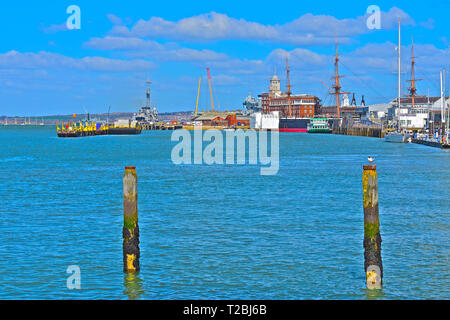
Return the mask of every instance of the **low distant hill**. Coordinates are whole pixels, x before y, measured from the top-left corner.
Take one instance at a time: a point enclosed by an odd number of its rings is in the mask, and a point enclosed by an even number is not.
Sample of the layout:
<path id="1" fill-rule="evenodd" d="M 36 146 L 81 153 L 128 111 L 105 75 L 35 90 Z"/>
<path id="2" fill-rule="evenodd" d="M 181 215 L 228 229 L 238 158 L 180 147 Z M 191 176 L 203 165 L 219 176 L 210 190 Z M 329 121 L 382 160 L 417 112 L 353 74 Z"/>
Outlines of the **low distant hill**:
<path id="1" fill-rule="evenodd" d="M 158 115 L 158 119 L 161 121 L 189 121 L 192 119 L 193 113 L 192 111 L 183 111 L 179 112 L 171 112 L 161 113 Z"/>
<path id="2" fill-rule="evenodd" d="M 47 124 L 55 124 L 56 122 L 73 121 L 81 121 L 87 119 L 87 114 L 72 114 L 68 115 L 54 115 L 46 116 L 14 117 L 0 116 L 0 122 L 3 123 L 7 121 L 8 123 L 12 124 L 16 122 L 19 124 L 24 123 L 39 123 L 44 122 Z M 133 117 L 134 113 L 130 112 L 113 112 L 108 115 L 107 113 L 99 113 L 89 114 L 90 120 L 106 121 L 109 119 L 110 122 L 120 119 L 128 119 Z M 190 120 L 192 116 L 192 111 L 182 111 L 178 112 L 168 112 L 159 114 L 159 119 L 162 121 L 175 120 L 179 121 Z"/>
<path id="3" fill-rule="evenodd" d="M 37 124 L 43 122 L 46 124 L 55 124 L 58 122 L 77 121 L 83 121 L 87 119 L 87 114 L 71 114 L 67 115 L 53 115 L 47 116 L 13 117 L 0 116 L 0 123 L 7 123 L 12 124 L 16 123 L 19 124 L 26 123 Z M 106 121 L 113 122 L 119 119 L 129 119 L 133 117 L 134 113 L 130 112 L 114 112 L 110 113 L 99 113 L 89 114 L 89 119 L 92 121 Z M 158 118 L 161 121 L 177 121 L 182 122 L 191 120 L 193 116 L 193 111 L 178 111 L 176 112 L 169 112 L 159 113 Z"/>

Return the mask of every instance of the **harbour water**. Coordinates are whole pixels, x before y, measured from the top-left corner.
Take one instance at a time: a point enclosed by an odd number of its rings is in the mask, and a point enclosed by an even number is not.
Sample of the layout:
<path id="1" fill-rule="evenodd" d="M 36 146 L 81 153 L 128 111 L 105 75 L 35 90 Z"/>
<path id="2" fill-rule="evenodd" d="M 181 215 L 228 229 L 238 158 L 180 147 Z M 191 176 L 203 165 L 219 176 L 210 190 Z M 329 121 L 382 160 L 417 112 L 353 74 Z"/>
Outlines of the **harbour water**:
<path id="1" fill-rule="evenodd" d="M 57 139 L 54 127 L 7 127 L 0 128 L 0 207 L 1 221 L 0 268 L 1 299 L 450 299 L 450 294 L 450 167 L 450 151 L 413 144 L 388 144 L 381 139 L 336 135 L 280 134 L 280 169 L 276 176 L 261 176 L 258 165 L 174 165 L 169 157 L 175 143 L 170 141 L 171 132 L 149 131 L 137 136 L 102 136 L 73 139 Z M 363 246 L 362 169 L 369 155 L 373 156 L 378 169 L 384 286 L 381 292 L 365 290 Z M 139 187 L 138 201 L 141 250 L 141 272 L 134 278 L 122 273 L 122 176 L 125 165 L 136 165 Z M 66 268 L 77 264 L 81 270 L 81 290 L 68 290 Z"/>

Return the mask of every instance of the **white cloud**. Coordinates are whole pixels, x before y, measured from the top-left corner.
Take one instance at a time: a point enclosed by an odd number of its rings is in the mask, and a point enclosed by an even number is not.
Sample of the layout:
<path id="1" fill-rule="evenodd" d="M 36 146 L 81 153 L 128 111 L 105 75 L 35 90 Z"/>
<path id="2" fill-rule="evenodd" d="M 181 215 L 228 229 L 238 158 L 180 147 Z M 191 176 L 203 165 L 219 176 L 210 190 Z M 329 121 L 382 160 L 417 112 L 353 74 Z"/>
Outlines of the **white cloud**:
<path id="1" fill-rule="evenodd" d="M 95 57 L 73 58 L 53 53 L 45 52 L 31 53 L 29 52 L 23 53 L 13 50 L 0 55 L 0 69 L 58 69 L 62 70 L 69 69 L 75 69 L 87 71 L 108 72 L 120 72 L 139 71 L 152 69 L 155 67 L 153 63 L 145 60 L 124 60 L 112 59 L 101 57 Z"/>
<path id="2" fill-rule="evenodd" d="M 272 51 L 269 55 L 266 60 L 271 62 L 278 63 L 281 61 L 284 63 L 286 57 L 289 58 L 289 63 L 298 67 L 314 68 L 314 67 L 326 65 L 328 62 L 325 55 L 321 55 L 314 52 L 310 50 L 299 48 L 298 48 L 288 51 L 281 49 L 276 49 Z"/>
<path id="3" fill-rule="evenodd" d="M 107 14 L 107 17 L 112 24 L 115 25 L 122 25 L 122 19 L 117 16 L 113 14 Z"/>
<path id="4" fill-rule="evenodd" d="M 351 41 L 350 37 L 371 32 L 366 26 L 367 15 L 349 19 L 338 19 L 332 16 L 306 14 L 291 22 L 281 25 L 266 25 L 241 19 L 233 18 L 221 13 L 212 12 L 210 13 L 186 18 L 175 21 L 166 20 L 160 17 L 153 17 L 148 20 L 140 20 L 130 29 L 123 26 L 117 26 L 112 29 L 111 34 L 120 36 L 156 39 L 160 38 L 177 40 L 187 42 L 205 42 L 234 39 L 234 40 L 265 41 L 298 45 L 325 45 L 333 42 L 335 34 L 341 43 L 346 43 Z M 381 21 L 382 29 L 392 29 L 396 27 L 397 19 L 401 20 L 403 25 L 415 24 L 414 20 L 406 13 L 398 8 L 394 7 L 387 12 L 382 12 Z"/>
<path id="5" fill-rule="evenodd" d="M 319 53 L 303 48 L 297 48 L 289 50 L 279 48 L 272 50 L 264 59 L 242 59 L 231 57 L 225 54 L 206 49 L 198 50 L 180 47 L 176 43 L 162 44 L 155 41 L 137 38 L 117 37 L 108 36 L 104 38 L 93 38 L 84 45 L 88 47 L 105 50 L 124 50 L 129 58 L 148 58 L 159 61 L 176 61 L 189 62 L 201 68 L 208 67 L 230 75 L 239 75 L 264 74 L 271 73 L 274 67 L 284 70 L 286 55 L 292 67 L 305 72 L 319 74 L 327 71 L 333 67 L 334 56 Z M 368 72 L 378 72 L 384 74 L 392 73 L 396 67 L 396 44 L 389 42 L 383 43 L 369 43 L 341 56 L 341 63 L 351 68 L 353 72 L 360 74 Z M 441 50 L 432 45 L 416 45 L 416 54 L 419 55 L 418 62 L 422 69 L 427 72 L 434 72 L 438 66 L 443 67 L 449 64 L 449 50 Z M 404 70 L 408 66 L 410 46 L 402 46 Z"/>
<path id="6" fill-rule="evenodd" d="M 365 72 L 376 69 L 380 71 L 383 70 L 390 72 L 397 70 L 397 56 L 396 45 L 390 42 L 386 42 L 379 44 L 371 43 L 359 48 L 343 57 L 344 63 L 351 63 L 357 65 L 360 72 Z M 441 68 L 449 66 L 450 60 L 450 49 L 440 49 L 431 44 L 415 44 L 414 47 L 416 59 L 416 72 L 435 73 Z M 403 70 L 410 68 L 411 45 L 407 46 L 402 46 L 402 66 Z"/>
<path id="7" fill-rule="evenodd" d="M 260 73 L 264 73 L 268 71 L 268 67 L 263 60 L 253 60 L 245 59 L 229 58 L 231 59 L 220 61 L 212 61 L 207 65 L 213 70 L 219 70 L 223 72 L 227 72 L 228 74 L 245 75 L 255 74 Z M 202 67 L 206 66 L 202 63 L 197 64 Z"/>
<path id="8" fill-rule="evenodd" d="M 450 48 L 444 49 L 440 49 L 430 44 L 420 44 L 414 46 L 415 54 L 418 58 L 416 59 L 418 68 L 420 73 L 420 67 L 424 68 L 426 72 L 433 72 L 437 74 L 441 68 L 445 68 L 448 70 L 450 67 Z"/>
<path id="9" fill-rule="evenodd" d="M 420 25 L 425 28 L 428 29 L 432 29 L 434 28 L 434 24 L 435 20 L 431 18 L 428 18 L 428 20 L 424 22 L 421 22 Z"/>
<path id="10" fill-rule="evenodd" d="M 394 55 L 396 51 L 396 44 L 395 44 L 391 42 L 380 43 L 369 43 L 361 47 L 354 49 L 356 50 L 351 53 L 352 56 L 359 57 L 377 56 L 380 57 L 390 57 Z"/>
<path id="11" fill-rule="evenodd" d="M 228 60 L 229 58 L 226 54 L 218 53 L 208 49 L 199 50 L 181 47 L 175 43 L 161 44 L 155 41 L 145 40 L 138 38 L 116 37 L 108 36 L 104 38 L 92 38 L 83 45 L 86 47 L 102 50 L 122 50 L 127 52 L 127 56 L 137 58 L 150 57 L 155 60 L 166 61 L 211 61 Z"/>
<path id="12" fill-rule="evenodd" d="M 65 21 L 64 23 L 52 25 L 47 27 L 42 25 L 42 29 L 44 33 L 50 34 L 64 31 L 68 31 L 67 25 Z"/>
<path id="13" fill-rule="evenodd" d="M 164 46 L 155 41 L 151 41 L 145 40 L 139 38 L 131 37 L 118 37 L 108 36 L 103 38 L 92 38 L 87 42 L 83 44 L 86 47 L 102 50 L 134 50 L 149 49 L 160 50 L 164 49 Z"/>

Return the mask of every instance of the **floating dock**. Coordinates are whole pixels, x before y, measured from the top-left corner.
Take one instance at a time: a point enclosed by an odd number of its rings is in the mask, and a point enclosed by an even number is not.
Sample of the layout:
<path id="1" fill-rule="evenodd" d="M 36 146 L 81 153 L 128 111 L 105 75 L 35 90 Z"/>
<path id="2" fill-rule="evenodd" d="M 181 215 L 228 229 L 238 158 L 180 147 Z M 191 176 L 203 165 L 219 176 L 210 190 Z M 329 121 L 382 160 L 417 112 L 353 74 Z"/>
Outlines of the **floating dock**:
<path id="1" fill-rule="evenodd" d="M 182 129 L 183 127 L 183 125 L 176 123 L 172 123 L 170 124 L 162 122 L 158 122 L 160 123 L 147 124 L 147 123 L 140 124 L 140 126 L 142 129 L 143 130 L 173 130 Z"/>
<path id="2" fill-rule="evenodd" d="M 414 143 L 428 146 L 440 148 L 445 149 L 450 149 L 450 144 L 431 140 L 426 140 L 413 138 L 411 142 Z"/>
<path id="3" fill-rule="evenodd" d="M 57 136 L 64 138 L 71 138 L 92 136 L 107 135 L 132 135 L 141 134 L 142 128 L 138 126 L 117 126 L 100 123 L 87 122 L 85 123 L 76 123 L 70 122 L 65 124 L 61 123 L 61 128 L 57 122 Z"/>
<path id="4" fill-rule="evenodd" d="M 231 127 L 225 126 L 199 126 L 189 125 L 185 125 L 181 127 L 183 128 L 181 129 L 188 130 L 197 130 L 197 128 L 203 130 L 217 130 L 221 131 L 232 130 L 238 130 L 240 129 L 246 131 L 250 129 L 250 127 L 248 126 L 235 126 Z"/>

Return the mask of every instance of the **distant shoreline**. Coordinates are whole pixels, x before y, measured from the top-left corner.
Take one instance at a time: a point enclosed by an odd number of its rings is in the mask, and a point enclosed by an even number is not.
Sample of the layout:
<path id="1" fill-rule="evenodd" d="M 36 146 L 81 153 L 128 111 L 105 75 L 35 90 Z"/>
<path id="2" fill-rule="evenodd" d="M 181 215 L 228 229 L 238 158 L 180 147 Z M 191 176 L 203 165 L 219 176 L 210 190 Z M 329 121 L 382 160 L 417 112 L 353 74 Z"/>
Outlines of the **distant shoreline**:
<path id="1" fill-rule="evenodd" d="M 85 113 L 83 114 L 74 114 L 58 115 L 36 116 L 0 116 L 0 122 L 7 122 L 12 124 L 16 121 L 19 123 L 28 122 L 28 121 L 32 123 L 37 122 L 45 121 L 47 123 L 55 123 L 58 121 L 81 121 L 87 119 L 87 114 Z M 111 113 L 96 113 L 88 114 L 91 120 L 95 119 L 97 120 L 104 121 L 109 118 L 110 121 L 114 121 L 118 119 L 126 119 L 130 118 L 135 114 L 132 112 L 113 112 Z M 193 113 L 192 111 L 181 111 L 177 112 L 169 112 L 159 113 L 158 115 L 161 121 L 172 120 L 180 120 L 188 118 L 189 119 L 192 117 Z"/>

